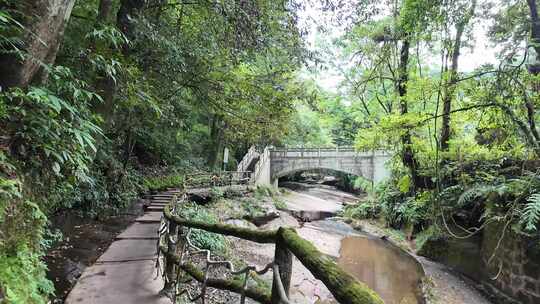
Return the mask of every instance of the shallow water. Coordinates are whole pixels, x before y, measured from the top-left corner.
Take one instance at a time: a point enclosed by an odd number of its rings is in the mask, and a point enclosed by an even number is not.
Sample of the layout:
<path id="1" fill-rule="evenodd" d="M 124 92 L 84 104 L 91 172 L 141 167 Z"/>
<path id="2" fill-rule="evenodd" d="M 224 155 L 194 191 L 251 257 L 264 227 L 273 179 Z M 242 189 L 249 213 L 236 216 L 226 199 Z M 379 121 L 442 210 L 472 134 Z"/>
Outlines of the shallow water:
<path id="1" fill-rule="evenodd" d="M 378 238 L 363 236 L 347 236 L 341 242 L 340 255 L 338 259 L 338 264 L 342 266 L 345 270 L 366 284 L 380 295 L 386 304 L 418 304 L 423 303 L 419 288 L 421 279 L 424 275 L 422 268 L 414 258 L 405 253 L 400 249 L 385 241 Z"/>
<path id="2" fill-rule="evenodd" d="M 342 207 L 343 203 L 353 195 L 344 193 L 330 186 L 312 185 L 302 185 L 287 195 L 284 199 L 290 208 L 296 210 L 288 210 L 291 214 L 306 223 L 298 230 L 301 236 L 313 242 L 318 249 L 325 253 L 338 258 L 337 262 L 345 270 L 367 285 L 380 295 L 386 304 L 419 304 L 424 303 L 420 288 L 420 282 L 425 275 L 422 267 L 417 260 L 401 249 L 382 239 L 360 233 L 348 225 L 338 220 L 327 219 Z M 326 297 L 320 295 L 318 303 L 336 303 L 329 293 Z M 306 289 L 301 292 L 306 293 Z"/>

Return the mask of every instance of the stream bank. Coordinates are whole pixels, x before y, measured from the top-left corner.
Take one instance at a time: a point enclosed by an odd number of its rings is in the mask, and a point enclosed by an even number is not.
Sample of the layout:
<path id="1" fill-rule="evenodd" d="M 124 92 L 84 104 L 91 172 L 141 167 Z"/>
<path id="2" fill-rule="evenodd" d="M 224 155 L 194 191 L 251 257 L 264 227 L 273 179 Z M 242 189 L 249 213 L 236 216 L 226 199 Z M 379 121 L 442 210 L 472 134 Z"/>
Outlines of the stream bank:
<path id="1" fill-rule="evenodd" d="M 408 281 L 408 276 L 415 271 L 413 266 L 405 266 L 410 259 L 400 259 L 392 254 L 405 254 L 405 251 L 412 255 L 421 265 L 426 274 L 425 285 L 425 292 L 430 303 L 467 304 L 492 304 L 477 288 L 476 284 L 472 281 L 440 263 L 415 255 L 413 245 L 404 238 L 391 238 L 393 232 L 384 229 L 372 222 L 366 221 L 352 225 L 347 224 L 338 218 L 331 218 L 300 224 L 299 233 L 305 238 L 315 243 L 318 248 L 332 256 L 337 257 L 337 261 L 348 270 L 356 263 L 358 269 L 352 271 L 357 278 L 367 283 L 384 297 L 394 299 L 385 301 L 392 303 L 415 303 L 409 292 L 400 291 L 402 302 L 395 302 L 398 296 L 384 295 L 394 290 L 399 284 L 394 283 L 382 288 L 378 288 L 376 278 L 368 276 L 375 273 L 389 273 L 386 283 L 396 277 Z M 295 209 L 310 207 L 312 212 L 316 209 L 340 209 L 343 205 L 353 203 L 358 197 L 325 185 L 311 184 L 300 186 L 296 185 L 293 191 L 289 189 L 283 197 L 289 207 Z M 389 257 L 382 266 L 376 266 L 378 260 L 384 260 L 385 256 Z M 324 290 L 318 285 L 312 283 L 311 290 Z M 306 205 L 306 200 L 316 204 Z M 406 271 L 399 271 L 400 267 L 404 267 Z M 380 278 L 380 282 L 385 282 L 385 278 Z M 324 299 L 324 291 L 319 298 Z M 370 242 L 370 246 L 365 246 L 366 242 Z M 394 260 L 403 260 L 396 264 Z M 372 267 L 372 271 L 366 270 Z"/>

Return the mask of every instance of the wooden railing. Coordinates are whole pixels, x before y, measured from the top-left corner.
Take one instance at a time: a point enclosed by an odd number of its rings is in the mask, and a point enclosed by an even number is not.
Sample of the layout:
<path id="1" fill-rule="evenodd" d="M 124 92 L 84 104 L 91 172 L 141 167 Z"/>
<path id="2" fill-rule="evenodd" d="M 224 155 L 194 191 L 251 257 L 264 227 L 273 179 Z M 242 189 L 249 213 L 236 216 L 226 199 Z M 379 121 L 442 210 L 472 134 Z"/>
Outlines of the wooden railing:
<path id="1" fill-rule="evenodd" d="M 192 277 L 203 284 L 202 293 L 203 298 L 206 287 L 211 287 L 231 291 L 242 295 L 242 303 L 246 296 L 258 302 L 266 304 L 289 303 L 288 297 L 292 273 L 292 258 L 293 254 L 312 274 L 315 278 L 323 282 L 339 303 L 378 304 L 383 304 L 381 298 L 367 286 L 357 280 L 338 266 L 331 258 L 321 252 L 310 242 L 300 237 L 294 229 L 281 227 L 276 230 L 256 230 L 224 224 L 214 224 L 182 218 L 176 212 L 177 208 L 181 208 L 185 196 L 177 197 L 165 208 L 158 249 L 158 253 L 165 257 L 165 267 L 164 274 L 166 283 L 164 290 L 178 291 L 180 270 Z M 246 281 L 237 280 L 215 279 L 208 277 L 208 266 L 203 271 L 191 263 L 185 262 L 186 246 L 189 241 L 189 232 L 185 231 L 192 228 L 199 229 L 210 232 L 239 238 L 259 243 L 271 243 L 275 244 L 274 260 L 263 271 L 271 269 L 275 272 L 271 291 L 261 288 L 247 287 Z M 255 269 L 247 267 L 245 278 L 247 281 L 249 272 Z M 206 260 L 215 264 L 226 264 L 231 262 L 219 262 Z M 207 260 L 211 256 L 207 252 Z"/>
<path id="2" fill-rule="evenodd" d="M 241 185 L 248 184 L 251 178 L 252 172 L 248 171 L 221 171 L 223 172 L 209 173 L 203 173 L 193 174 L 185 177 L 183 185 L 184 189 L 189 188 L 198 188 L 215 187 L 222 186 Z"/>

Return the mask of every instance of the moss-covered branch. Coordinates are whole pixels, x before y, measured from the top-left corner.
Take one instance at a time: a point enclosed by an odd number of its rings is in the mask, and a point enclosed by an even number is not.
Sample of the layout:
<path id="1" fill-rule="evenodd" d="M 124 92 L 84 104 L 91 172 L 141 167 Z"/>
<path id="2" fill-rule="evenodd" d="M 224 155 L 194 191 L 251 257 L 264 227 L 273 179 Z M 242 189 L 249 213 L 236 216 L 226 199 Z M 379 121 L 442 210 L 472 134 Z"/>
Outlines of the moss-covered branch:
<path id="1" fill-rule="evenodd" d="M 283 238 L 289 249 L 312 274 L 326 285 L 338 302 L 343 303 L 370 304 L 385 304 L 377 294 L 364 284 L 359 282 L 353 277 L 340 268 L 336 263 L 327 256 L 318 251 L 312 243 L 300 237 L 294 229 L 290 228 L 280 228 L 278 232 Z"/>
<path id="2" fill-rule="evenodd" d="M 216 223 L 212 224 L 203 222 L 184 219 L 176 215 L 172 215 L 170 211 L 170 206 L 166 206 L 164 211 L 165 217 L 169 220 L 173 221 L 182 226 L 199 229 L 224 235 L 237 237 L 259 243 L 275 243 L 277 232 L 276 230 L 266 230 L 262 231 L 239 227 L 231 225 Z"/>
<path id="3" fill-rule="evenodd" d="M 230 280 L 210 278 L 207 281 L 207 286 L 210 287 L 233 292 L 240 294 L 242 293 L 242 281 L 238 280 Z M 248 287 L 245 292 L 246 297 L 250 298 L 260 303 L 267 304 L 271 304 L 271 298 L 270 291 L 259 287 Z M 202 283 L 204 280 L 204 272 L 191 263 L 187 262 L 180 266 L 182 270 L 183 270 L 197 281 Z M 177 255 L 172 255 L 167 252 L 167 248 L 164 246 L 160 246 L 160 249 L 167 258 L 172 260 L 178 265 L 180 261 L 180 257 Z"/>

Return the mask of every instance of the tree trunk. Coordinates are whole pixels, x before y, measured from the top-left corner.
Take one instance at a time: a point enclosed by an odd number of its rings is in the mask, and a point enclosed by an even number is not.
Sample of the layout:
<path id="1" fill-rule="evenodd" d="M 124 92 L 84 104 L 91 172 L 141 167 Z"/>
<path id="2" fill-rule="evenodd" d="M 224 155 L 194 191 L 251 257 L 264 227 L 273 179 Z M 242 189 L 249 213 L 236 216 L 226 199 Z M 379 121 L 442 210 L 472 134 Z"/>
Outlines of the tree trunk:
<path id="1" fill-rule="evenodd" d="M 219 154 L 221 150 L 221 147 L 223 143 L 223 131 L 222 120 L 219 115 L 213 115 L 210 128 L 210 145 L 208 151 L 208 165 L 211 170 L 217 169 L 218 167 Z"/>
<path id="2" fill-rule="evenodd" d="M 97 22 L 102 23 L 108 23 L 110 19 L 112 8 L 112 0 L 100 0 L 99 5 L 98 11 Z"/>
<path id="3" fill-rule="evenodd" d="M 135 27 L 135 18 L 141 13 L 143 8 L 144 8 L 145 0 L 121 0 L 121 4 L 117 14 L 117 26 L 122 33 L 131 41 L 135 40 L 136 36 Z M 130 51 L 129 45 L 125 44 L 123 47 L 124 55 L 128 55 Z"/>
<path id="4" fill-rule="evenodd" d="M 529 72 L 533 75 L 537 76 L 540 72 L 540 22 L 538 14 L 538 9 L 537 5 L 536 0 L 527 0 L 530 12 L 531 20 L 531 43 L 536 53 L 536 59 L 534 64 L 529 67 Z M 525 96 L 524 104 L 527 110 L 527 118 L 528 124 L 535 141 L 535 150 L 540 157 L 540 135 L 537 128 L 536 123 L 535 116 L 536 112 L 534 103 L 530 99 Z M 538 94 L 540 93 L 540 83 L 535 83 L 534 91 Z"/>
<path id="5" fill-rule="evenodd" d="M 446 83 L 443 96 L 443 108 L 442 123 L 440 141 L 440 149 L 443 151 L 447 151 L 449 147 L 449 140 L 451 136 L 451 129 L 450 125 L 451 119 L 450 115 L 452 107 L 452 101 L 454 97 L 458 73 L 458 65 L 461 47 L 463 33 L 464 33 L 466 25 L 468 24 L 474 13 L 476 5 L 476 0 L 473 1 L 469 10 L 460 22 L 456 24 L 456 34 L 452 49 L 452 60 L 447 83 Z"/>
<path id="6" fill-rule="evenodd" d="M 75 0 L 24 0 L 17 4 L 17 9 L 20 9 L 21 15 L 26 16 L 20 22 L 25 28 L 23 39 L 25 56 L 22 60 L 9 53 L 0 54 L 0 86 L 4 88 L 12 87 L 16 86 L 21 87 L 25 87 L 32 83 L 36 83 L 43 82 L 46 78 L 47 74 L 43 68 L 42 64 L 53 64 L 62 41 L 64 30 L 72 11 Z"/>
<path id="7" fill-rule="evenodd" d="M 99 114 L 103 117 L 104 126 L 108 125 L 112 117 L 113 111 L 113 104 L 114 96 L 116 92 L 116 85 L 114 79 L 103 73 L 99 73 L 98 78 L 95 85 L 98 93 L 102 97 L 103 101 L 95 105 L 94 111 Z M 111 20 L 112 12 L 112 0 L 100 0 L 99 4 L 98 13 L 96 20 L 96 25 L 103 24 L 107 24 Z"/>
<path id="8" fill-rule="evenodd" d="M 408 106 L 406 98 L 407 92 L 407 87 L 409 78 L 408 71 L 408 66 L 410 54 L 410 43 L 408 39 L 405 39 L 402 43 L 400 54 L 400 59 L 398 73 L 398 81 L 397 86 L 399 97 L 400 114 L 403 115 L 408 113 Z M 417 188 L 419 179 L 418 172 L 418 163 L 415 157 L 414 152 L 412 149 L 412 143 L 410 131 L 407 129 L 401 138 L 402 146 L 402 160 L 404 164 L 410 171 L 413 183 L 413 188 Z"/>

